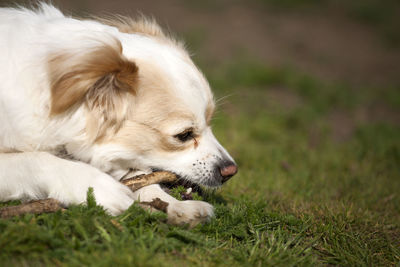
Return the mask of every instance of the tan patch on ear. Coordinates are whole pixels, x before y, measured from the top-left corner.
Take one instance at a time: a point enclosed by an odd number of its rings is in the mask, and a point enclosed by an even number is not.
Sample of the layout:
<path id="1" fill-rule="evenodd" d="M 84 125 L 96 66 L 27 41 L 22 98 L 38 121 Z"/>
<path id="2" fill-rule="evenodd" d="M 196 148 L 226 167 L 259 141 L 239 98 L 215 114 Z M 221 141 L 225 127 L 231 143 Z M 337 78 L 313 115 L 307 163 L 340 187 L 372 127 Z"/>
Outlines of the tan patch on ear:
<path id="1" fill-rule="evenodd" d="M 100 95 L 98 91 L 101 90 L 107 91 L 104 95 L 109 94 L 110 97 L 117 93 L 126 92 L 134 94 L 137 86 L 138 78 L 138 69 L 135 63 L 131 62 L 122 56 L 122 47 L 119 41 L 115 40 L 115 44 L 109 44 L 101 43 L 88 51 L 61 51 L 51 56 L 49 60 L 50 79 L 51 87 L 51 106 L 50 115 L 56 115 L 65 112 L 74 105 L 83 100 L 85 95 L 90 91 L 95 95 Z M 107 98 L 96 97 L 100 105 L 106 104 Z"/>

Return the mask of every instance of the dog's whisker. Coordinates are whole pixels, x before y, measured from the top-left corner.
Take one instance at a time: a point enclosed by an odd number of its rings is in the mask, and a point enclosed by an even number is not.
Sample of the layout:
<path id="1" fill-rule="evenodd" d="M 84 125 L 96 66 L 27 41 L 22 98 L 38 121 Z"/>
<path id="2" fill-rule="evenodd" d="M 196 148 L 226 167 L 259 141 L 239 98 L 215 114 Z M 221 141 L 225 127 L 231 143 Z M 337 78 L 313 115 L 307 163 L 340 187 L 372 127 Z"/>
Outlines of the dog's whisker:
<path id="1" fill-rule="evenodd" d="M 216 104 L 217 104 L 223 100 L 227 100 L 226 99 L 231 97 L 235 95 L 236 95 L 236 93 L 232 93 L 227 95 L 226 95 L 219 98 L 215 100 Z"/>

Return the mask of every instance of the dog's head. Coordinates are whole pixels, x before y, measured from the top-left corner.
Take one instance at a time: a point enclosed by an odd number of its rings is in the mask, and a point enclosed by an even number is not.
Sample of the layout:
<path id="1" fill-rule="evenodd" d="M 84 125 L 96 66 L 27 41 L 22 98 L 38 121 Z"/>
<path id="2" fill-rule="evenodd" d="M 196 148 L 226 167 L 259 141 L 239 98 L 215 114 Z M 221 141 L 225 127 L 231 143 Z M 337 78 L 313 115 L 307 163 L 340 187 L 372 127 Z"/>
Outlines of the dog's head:
<path id="1" fill-rule="evenodd" d="M 192 182 L 208 186 L 220 186 L 238 171 L 232 158 L 216 139 L 211 130 L 210 123 L 215 107 L 213 96 L 207 81 L 193 63 L 185 50 L 179 43 L 164 35 L 156 24 L 145 20 L 137 21 L 128 21 L 109 22 L 119 30 L 101 37 L 81 41 L 79 48 L 57 52 L 50 57 L 49 64 L 51 87 L 51 104 L 50 115 L 55 116 L 63 116 L 79 111 L 86 116 L 84 134 L 79 137 L 79 142 L 71 142 L 66 148 L 74 157 L 86 161 L 117 178 L 121 177 L 131 169 L 147 171 L 156 169 L 171 171 Z"/>

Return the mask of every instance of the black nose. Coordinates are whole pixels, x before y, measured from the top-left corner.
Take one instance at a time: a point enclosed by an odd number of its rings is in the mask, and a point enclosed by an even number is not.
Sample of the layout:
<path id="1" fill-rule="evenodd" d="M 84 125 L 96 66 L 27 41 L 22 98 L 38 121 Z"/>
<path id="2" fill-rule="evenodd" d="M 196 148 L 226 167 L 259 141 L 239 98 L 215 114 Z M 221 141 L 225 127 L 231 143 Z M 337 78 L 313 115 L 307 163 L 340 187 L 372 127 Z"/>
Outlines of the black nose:
<path id="1" fill-rule="evenodd" d="M 224 162 L 224 164 L 223 165 L 219 167 L 220 174 L 222 177 L 222 183 L 224 183 L 229 180 L 232 176 L 236 174 L 238 170 L 237 166 L 234 162 L 228 161 L 229 162 Z"/>

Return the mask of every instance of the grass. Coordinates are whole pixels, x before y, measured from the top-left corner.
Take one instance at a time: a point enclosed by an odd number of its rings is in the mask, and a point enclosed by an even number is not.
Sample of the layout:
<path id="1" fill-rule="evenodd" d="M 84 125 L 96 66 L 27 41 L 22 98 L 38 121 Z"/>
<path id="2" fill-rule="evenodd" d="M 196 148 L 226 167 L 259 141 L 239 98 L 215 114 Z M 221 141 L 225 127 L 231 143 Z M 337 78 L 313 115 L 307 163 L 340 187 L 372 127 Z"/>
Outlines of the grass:
<path id="1" fill-rule="evenodd" d="M 360 266 L 364 265 L 395 266 L 400 260 L 400 136 L 400 127 L 389 123 L 368 121 L 355 126 L 353 134 L 344 141 L 336 142 L 332 136 L 332 126 L 326 121 L 331 111 L 339 108 L 349 113 L 377 98 L 374 88 L 363 88 L 363 93 L 343 85 L 326 84 L 289 68 L 271 68 L 248 58 L 241 58 L 210 70 L 208 74 L 218 96 L 230 95 L 221 105 L 213 123 L 216 135 L 237 160 L 241 172 L 220 190 L 206 195 L 206 200 L 215 205 L 216 217 L 210 223 L 189 229 L 167 225 L 163 213 L 150 214 L 135 205 L 118 217 L 108 216 L 89 194 L 88 206 L 74 206 L 66 211 L 52 214 L 30 215 L 0 221 L 0 259 L 3 266 L 18 265 L 160 266 L 180 265 L 302 266 L 323 265 Z M 296 99 L 295 103 L 285 104 L 284 98 L 269 101 L 277 91 Z M 384 103 L 398 109 L 398 103 L 381 96 Z M 394 87 L 386 90 L 388 95 L 395 94 Z"/>

